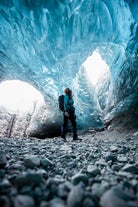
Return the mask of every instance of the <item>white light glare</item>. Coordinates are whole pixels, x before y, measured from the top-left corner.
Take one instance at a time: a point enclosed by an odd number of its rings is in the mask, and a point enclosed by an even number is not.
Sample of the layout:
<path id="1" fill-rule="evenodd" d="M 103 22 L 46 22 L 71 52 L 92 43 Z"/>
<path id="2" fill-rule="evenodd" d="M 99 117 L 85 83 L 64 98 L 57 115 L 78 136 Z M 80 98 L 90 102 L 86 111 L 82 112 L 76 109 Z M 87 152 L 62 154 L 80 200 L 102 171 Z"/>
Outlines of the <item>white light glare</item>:
<path id="1" fill-rule="evenodd" d="M 40 92 L 37 90 L 32 86 L 24 82 L 17 80 L 8 80 L 10 81 L 5 81 L 0 84 L 0 106 L 4 107 L 8 112 L 29 112 L 31 113 L 34 107 L 34 104 L 37 103 L 37 105 L 45 104 L 44 103 L 44 99 Z"/>
<path id="2" fill-rule="evenodd" d="M 94 51 L 92 55 L 88 57 L 84 63 L 83 62 L 83 67 L 85 68 L 87 75 L 88 79 L 90 80 L 92 84 L 96 85 L 99 79 L 103 77 L 103 76 L 106 72 L 109 73 L 109 67 L 101 57 L 101 56 L 98 52 Z"/>

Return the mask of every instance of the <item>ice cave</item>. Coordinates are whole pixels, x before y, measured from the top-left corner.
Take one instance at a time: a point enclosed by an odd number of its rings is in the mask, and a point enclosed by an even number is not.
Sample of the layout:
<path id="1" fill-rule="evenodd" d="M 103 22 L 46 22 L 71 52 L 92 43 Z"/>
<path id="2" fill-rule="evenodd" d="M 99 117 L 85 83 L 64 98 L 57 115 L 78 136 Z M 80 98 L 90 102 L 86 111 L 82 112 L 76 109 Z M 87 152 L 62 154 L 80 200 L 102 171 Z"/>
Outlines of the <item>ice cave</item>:
<path id="1" fill-rule="evenodd" d="M 23 113 L 19 110 L 12 112 L 2 103 L 6 92 L 0 94 L 1 113 L 0 122 L 1 131 L 0 136 L 34 136 L 39 137 L 54 136 L 59 134 L 60 128 L 62 121 L 62 114 L 59 110 L 58 105 L 58 96 L 63 93 L 64 87 L 70 87 L 73 91 L 78 125 L 78 129 L 83 130 L 92 129 L 102 129 L 105 123 L 110 122 L 114 117 L 130 113 L 138 117 L 138 0 L 82 0 L 16 0 L 0 0 L 0 91 L 2 91 L 2 83 L 9 81 L 19 81 L 23 83 L 28 84 L 40 93 L 44 103 L 38 105 L 39 101 L 32 102 L 32 109 Z M 18 95 L 12 95 L 8 101 L 11 105 Z"/>
<path id="2" fill-rule="evenodd" d="M 0 207 L 138 207 L 138 0 L 0 0 Z M 73 127 L 69 124 L 66 132 L 63 123 L 63 112 L 59 110 L 58 97 L 63 94 L 66 87 L 72 89 L 76 116 L 72 115 L 77 122 L 77 129 L 75 120 Z M 65 137 L 60 133 L 64 132 Z"/>

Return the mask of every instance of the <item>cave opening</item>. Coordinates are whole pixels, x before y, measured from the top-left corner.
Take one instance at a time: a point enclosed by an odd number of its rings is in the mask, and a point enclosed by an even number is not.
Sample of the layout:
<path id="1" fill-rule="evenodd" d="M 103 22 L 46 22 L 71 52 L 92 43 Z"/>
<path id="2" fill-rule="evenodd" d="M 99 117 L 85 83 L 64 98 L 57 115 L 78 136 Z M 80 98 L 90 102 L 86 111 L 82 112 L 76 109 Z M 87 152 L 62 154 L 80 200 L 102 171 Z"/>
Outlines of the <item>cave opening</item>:
<path id="1" fill-rule="evenodd" d="M 3 81 L 0 85 L 0 95 L 1 97 L 0 102 L 0 106 L 5 107 L 8 112 L 13 112 L 17 113 L 17 112 L 21 113 L 28 112 L 32 113 L 33 109 L 34 109 L 34 105 L 42 105 L 40 104 L 44 103 L 44 99 L 42 95 L 39 91 L 29 84 L 25 82 L 18 80 L 6 80 L 8 81 Z"/>
<path id="2" fill-rule="evenodd" d="M 87 76 L 88 76 L 88 79 L 96 89 L 98 82 L 101 82 L 105 73 L 109 73 L 109 67 L 106 63 L 102 58 L 100 54 L 100 53 L 95 50 L 92 54 L 92 55 L 88 57 L 84 63 L 81 65 L 85 68 Z"/>
<path id="3" fill-rule="evenodd" d="M 31 120 L 32 117 L 36 110 L 38 109 L 45 104 L 44 99 L 41 93 L 35 88 L 29 84 L 25 82 L 18 80 L 5 80 L 7 81 L 3 81 L 0 85 L 0 98 L 1 96 L 0 103 L 0 108 L 1 114 L 3 117 L 3 121 L 1 121 L 1 125 L 3 125 L 1 133 L 2 134 L 9 137 L 14 136 L 19 136 L 19 134 L 23 136 L 27 136 L 26 131 L 30 124 Z"/>

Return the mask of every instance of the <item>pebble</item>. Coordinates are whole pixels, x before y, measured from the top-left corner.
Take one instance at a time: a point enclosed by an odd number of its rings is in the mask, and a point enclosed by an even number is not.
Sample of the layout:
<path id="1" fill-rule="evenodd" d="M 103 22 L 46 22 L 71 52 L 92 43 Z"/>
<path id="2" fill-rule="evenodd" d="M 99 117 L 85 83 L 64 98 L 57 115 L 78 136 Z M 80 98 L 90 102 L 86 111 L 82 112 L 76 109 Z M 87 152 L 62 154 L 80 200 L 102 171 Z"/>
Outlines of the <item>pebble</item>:
<path id="1" fill-rule="evenodd" d="M 109 152 L 107 152 L 104 157 L 105 157 L 106 162 L 110 161 L 115 162 L 117 161 L 117 155 Z"/>
<path id="2" fill-rule="evenodd" d="M 24 158 L 24 163 L 25 167 L 33 169 L 34 168 L 39 166 L 40 164 L 40 158 L 38 156 L 34 155 L 31 155 Z"/>
<path id="3" fill-rule="evenodd" d="M 19 175 L 16 180 L 16 184 L 17 188 L 19 188 L 30 185 L 36 185 L 40 183 L 40 181 L 41 183 L 43 179 L 42 174 L 41 174 L 34 172 L 26 172 L 24 173 Z"/>
<path id="4" fill-rule="evenodd" d="M 53 199 L 47 203 L 44 207 L 65 207 L 65 204 L 63 200 L 59 198 L 55 198 Z"/>
<path id="5" fill-rule="evenodd" d="M 111 146 L 110 149 L 111 152 L 117 152 L 118 151 L 118 147 L 116 146 Z"/>
<path id="6" fill-rule="evenodd" d="M 67 201 L 67 207 L 77 207 L 81 206 L 82 200 L 83 202 L 84 191 L 82 187 L 81 183 L 73 187 L 68 196 Z"/>
<path id="7" fill-rule="evenodd" d="M 0 169 L 4 168 L 7 163 L 6 153 L 4 151 L 0 151 Z"/>
<path id="8" fill-rule="evenodd" d="M 122 166 L 118 164 L 114 164 L 113 166 L 112 164 L 112 170 L 115 171 L 119 171 L 122 167 Z"/>
<path id="9" fill-rule="evenodd" d="M 67 198 L 69 192 L 72 190 L 73 186 L 69 181 L 66 181 L 66 182 L 59 185 L 58 192 L 58 196 L 64 199 Z"/>
<path id="10" fill-rule="evenodd" d="M 14 207 L 34 207 L 35 205 L 35 203 L 32 197 L 25 195 L 17 195 L 14 199 Z"/>
<path id="11" fill-rule="evenodd" d="M 138 165 L 134 164 L 133 165 L 131 164 L 126 164 L 122 169 L 122 171 L 133 173 L 138 175 Z"/>
<path id="12" fill-rule="evenodd" d="M 101 199 L 100 203 L 102 207 L 128 207 L 130 206 L 126 203 L 129 201 L 133 201 L 134 199 L 133 195 L 130 194 L 123 191 L 121 188 L 118 187 L 114 187 L 105 192 L 101 198 Z M 134 203 L 136 204 L 136 200 Z"/>
<path id="13" fill-rule="evenodd" d="M 89 165 L 88 164 L 87 171 L 90 175 L 95 177 L 96 175 L 100 174 L 100 170 L 95 166 L 93 165 Z"/>
<path id="14" fill-rule="evenodd" d="M 133 136 L 136 137 L 137 136 L 138 138 L 138 131 L 134 133 Z"/>
<path id="15" fill-rule="evenodd" d="M 86 185 L 88 185 L 88 178 L 85 174 L 77 173 L 79 174 L 75 174 L 72 178 L 72 184 L 75 185 L 80 184 L 78 183 L 82 182 Z"/>
<path id="16" fill-rule="evenodd" d="M 53 165 L 52 161 L 47 158 L 43 158 L 42 160 L 41 158 L 41 163 L 44 167 L 48 167 Z"/>
<path id="17" fill-rule="evenodd" d="M 107 161 L 106 163 L 104 159 L 101 159 L 95 162 L 97 163 L 94 164 L 102 166 L 107 166 Z"/>
<path id="18" fill-rule="evenodd" d="M 5 169 L 0 169 L 0 178 L 3 178 L 4 177 L 6 172 Z"/>
<path id="19" fill-rule="evenodd" d="M 99 198 L 106 192 L 109 188 L 110 187 L 108 182 L 104 181 L 101 183 L 95 183 L 92 185 L 92 189 L 93 195 Z"/>
<path id="20" fill-rule="evenodd" d="M 129 179 L 133 178 L 133 174 L 132 174 L 128 172 L 127 172 L 120 171 L 115 174 L 118 175 L 120 177 L 128 178 Z"/>
<path id="21" fill-rule="evenodd" d="M 11 182 L 10 184 L 9 180 L 5 179 L 0 183 L 0 195 L 2 195 L 9 194 L 11 189 Z"/>
<path id="22" fill-rule="evenodd" d="M 126 157 L 119 157 L 121 156 L 117 157 L 117 161 L 120 162 L 124 162 L 125 164 L 128 160 L 128 158 Z"/>

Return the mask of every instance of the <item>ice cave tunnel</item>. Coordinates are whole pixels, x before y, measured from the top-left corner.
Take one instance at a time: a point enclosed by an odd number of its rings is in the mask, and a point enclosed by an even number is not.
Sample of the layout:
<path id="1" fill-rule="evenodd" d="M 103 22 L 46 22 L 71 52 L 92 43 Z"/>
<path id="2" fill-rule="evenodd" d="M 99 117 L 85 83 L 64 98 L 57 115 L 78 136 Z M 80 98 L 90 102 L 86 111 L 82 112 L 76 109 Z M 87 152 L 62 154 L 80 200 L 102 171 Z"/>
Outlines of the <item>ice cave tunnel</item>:
<path id="1" fill-rule="evenodd" d="M 75 103 L 78 127 L 81 130 L 92 128 L 102 128 L 105 123 L 117 116 L 131 113 L 138 117 L 138 0 L 132 0 L 51 0 L 0 0 L 0 101 L 1 106 L 0 111 L 0 136 L 34 136 L 38 137 L 53 136 L 58 135 L 62 119 L 62 114 L 58 108 L 58 96 L 63 93 L 64 87 L 70 87 L 73 91 Z M 12 87 L 7 87 L 7 91 L 1 88 L 4 83 L 15 83 L 15 81 L 22 84 L 27 84 L 40 94 L 36 99 L 36 92 L 35 97 L 32 102 L 32 108 L 23 112 L 19 109 L 12 112 L 7 107 L 6 103 L 2 105 L 4 97 L 9 96 L 5 93 L 12 94 Z M 7 101 L 12 105 L 13 100 L 17 103 L 19 95 L 13 94 Z M 23 92 L 16 82 L 19 92 L 23 97 Z M 21 108 L 25 109 L 25 105 Z"/>

